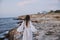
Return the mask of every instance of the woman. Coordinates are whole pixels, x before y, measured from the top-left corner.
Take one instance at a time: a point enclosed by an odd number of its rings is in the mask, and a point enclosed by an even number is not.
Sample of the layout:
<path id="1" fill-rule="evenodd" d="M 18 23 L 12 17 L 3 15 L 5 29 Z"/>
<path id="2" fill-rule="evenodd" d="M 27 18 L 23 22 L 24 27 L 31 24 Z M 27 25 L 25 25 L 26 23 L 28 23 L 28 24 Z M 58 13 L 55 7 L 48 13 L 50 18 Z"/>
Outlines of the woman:
<path id="1" fill-rule="evenodd" d="M 25 19 L 21 25 L 17 30 L 17 31 L 21 33 L 22 32 L 23 32 L 23 36 L 22 40 L 33 40 L 33 34 L 32 36 L 33 32 L 37 32 L 37 28 L 36 30 L 35 28 L 32 24 L 30 20 L 30 16 L 28 15 L 26 15 Z"/>

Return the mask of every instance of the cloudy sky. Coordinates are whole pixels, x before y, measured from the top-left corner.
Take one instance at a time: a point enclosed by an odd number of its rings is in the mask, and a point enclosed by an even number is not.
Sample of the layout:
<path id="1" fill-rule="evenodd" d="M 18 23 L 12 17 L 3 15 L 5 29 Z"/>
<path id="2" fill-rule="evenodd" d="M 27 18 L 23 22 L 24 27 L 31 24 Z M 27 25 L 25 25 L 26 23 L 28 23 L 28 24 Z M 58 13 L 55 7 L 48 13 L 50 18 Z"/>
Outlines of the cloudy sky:
<path id="1" fill-rule="evenodd" d="M 60 9 L 60 4 L 59 6 L 60 2 L 59 0 L 0 0 L 0 17 L 15 17 L 21 15 L 29 14 L 33 14 L 39 12 L 45 11 L 54 10 Z"/>

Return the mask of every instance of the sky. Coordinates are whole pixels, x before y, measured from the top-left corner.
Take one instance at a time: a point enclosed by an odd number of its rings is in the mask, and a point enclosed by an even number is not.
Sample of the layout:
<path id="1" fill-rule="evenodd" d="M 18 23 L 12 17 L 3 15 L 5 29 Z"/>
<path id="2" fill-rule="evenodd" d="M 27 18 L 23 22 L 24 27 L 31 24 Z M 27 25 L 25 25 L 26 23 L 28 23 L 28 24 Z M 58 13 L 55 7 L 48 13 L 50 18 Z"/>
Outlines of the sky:
<path id="1" fill-rule="evenodd" d="M 28 14 L 36 14 L 38 12 L 48 11 L 52 10 L 56 10 L 60 9 L 60 0 L 0 0 L 0 18 L 3 17 L 15 17 Z"/>

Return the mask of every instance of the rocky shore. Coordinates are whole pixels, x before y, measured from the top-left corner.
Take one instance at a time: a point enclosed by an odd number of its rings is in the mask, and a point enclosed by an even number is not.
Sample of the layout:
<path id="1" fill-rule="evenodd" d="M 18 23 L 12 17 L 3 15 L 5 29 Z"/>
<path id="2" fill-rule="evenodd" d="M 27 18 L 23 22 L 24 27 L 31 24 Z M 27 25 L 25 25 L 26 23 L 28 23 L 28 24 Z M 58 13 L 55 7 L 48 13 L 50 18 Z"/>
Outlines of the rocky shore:
<path id="1" fill-rule="evenodd" d="M 34 26 L 35 26 L 39 33 L 39 35 L 38 36 L 34 36 L 34 38 L 32 39 L 37 40 L 60 40 L 60 14 L 58 13 L 55 14 L 53 13 L 49 14 L 36 14 L 30 15 L 32 21 Z M 7 36 L 9 40 L 20 40 L 15 38 L 14 35 L 18 34 L 17 33 L 16 29 L 17 29 L 17 28 L 11 30 L 10 30 Z M 17 17 L 23 20 L 25 16 L 26 15 L 22 16 Z M 35 34 L 34 33 L 34 35 L 35 35 Z"/>

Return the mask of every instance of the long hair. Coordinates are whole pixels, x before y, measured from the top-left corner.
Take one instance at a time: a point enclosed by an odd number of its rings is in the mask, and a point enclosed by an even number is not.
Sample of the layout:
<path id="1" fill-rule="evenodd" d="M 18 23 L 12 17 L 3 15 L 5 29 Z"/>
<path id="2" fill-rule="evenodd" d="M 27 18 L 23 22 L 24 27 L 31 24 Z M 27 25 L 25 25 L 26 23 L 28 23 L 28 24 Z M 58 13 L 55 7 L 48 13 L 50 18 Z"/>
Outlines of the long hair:
<path id="1" fill-rule="evenodd" d="M 30 22 L 30 16 L 28 15 L 27 14 L 25 18 L 26 24 L 27 27 L 28 25 L 29 20 Z"/>

